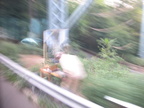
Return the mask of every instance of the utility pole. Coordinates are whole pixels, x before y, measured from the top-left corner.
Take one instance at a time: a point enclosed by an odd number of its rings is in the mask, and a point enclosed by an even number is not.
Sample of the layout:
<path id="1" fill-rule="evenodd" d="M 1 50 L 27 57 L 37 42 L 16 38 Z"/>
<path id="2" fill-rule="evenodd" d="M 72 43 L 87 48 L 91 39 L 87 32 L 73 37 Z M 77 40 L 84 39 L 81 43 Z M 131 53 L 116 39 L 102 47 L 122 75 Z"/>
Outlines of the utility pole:
<path id="1" fill-rule="evenodd" d="M 83 4 L 79 5 L 77 9 L 72 14 L 68 19 L 68 10 L 67 6 L 68 2 L 67 1 L 69 0 L 47 0 L 48 11 L 47 15 L 48 19 L 48 30 L 45 30 L 43 33 L 43 54 L 45 59 L 44 63 L 46 63 L 47 59 L 47 55 L 52 55 L 47 53 L 49 52 L 53 52 L 54 53 L 60 51 L 60 49 L 68 49 L 69 39 L 69 30 L 77 21 L 87 9 L 89 7 L 93 0 L 84 0 L 85 2 Z"/>
<path id="2" fill-rule="evenodd" d="M 142 0 L 142 16 L 141 29 L 140 37 L 139 50 L 139 56 L 142 58 L 144 58 L 144 1 Z"/>
<path id="3" fill-rule="evenodd" d="M 67 9 L 68 11 L 67 6 L 67 2 L 66 1 L 68 0 L 48 0 L 47 4 L 48 2 L 48 28 L 51 29 L 63 29 L 63 26 L 66 20 L 67 16 Z"/>
<path id="4" fill-rule="evenodd" d="M 82 2 L 77 8 L 71 15 L 68 19 L 67 15 L 69 13 L 67 12 L 68 8 L 67 6 L 68 2 L 67 1 L 69 0 L 48 0 L 48 16 L 49 14 L 48 19 L 49 17 L 48 21 L 49 29 L 69 29 L 77 22 L 87 9 L 93 1 L 94 0 L 83 0 L 83 4 Z"/>

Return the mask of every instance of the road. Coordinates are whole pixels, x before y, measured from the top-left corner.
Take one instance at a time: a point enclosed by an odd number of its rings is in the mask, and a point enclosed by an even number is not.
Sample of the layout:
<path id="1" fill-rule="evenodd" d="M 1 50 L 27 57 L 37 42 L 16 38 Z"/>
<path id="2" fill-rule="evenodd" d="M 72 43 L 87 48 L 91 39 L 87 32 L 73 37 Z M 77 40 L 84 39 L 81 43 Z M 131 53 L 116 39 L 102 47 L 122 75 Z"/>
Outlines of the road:
<path id="1" fill-rule="evenodd" d="M 4 79 L 4 77 L 0 76 L 0 108 L 39 108 L 39 107 L 30 101 L 27 96 L 26 96 L 15 87 L 9 82 Z"/>

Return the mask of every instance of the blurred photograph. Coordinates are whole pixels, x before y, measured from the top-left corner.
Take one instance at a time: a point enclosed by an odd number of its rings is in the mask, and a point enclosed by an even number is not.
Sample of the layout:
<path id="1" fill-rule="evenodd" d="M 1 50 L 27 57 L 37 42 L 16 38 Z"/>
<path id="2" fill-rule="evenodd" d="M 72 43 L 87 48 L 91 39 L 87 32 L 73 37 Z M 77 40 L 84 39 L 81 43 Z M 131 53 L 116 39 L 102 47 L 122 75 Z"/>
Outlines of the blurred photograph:
<path id="1" fill-rule="evenodd" d="M 0 108 L 143 108 L 144 106 L 144 0 L 0 0 Z"/>

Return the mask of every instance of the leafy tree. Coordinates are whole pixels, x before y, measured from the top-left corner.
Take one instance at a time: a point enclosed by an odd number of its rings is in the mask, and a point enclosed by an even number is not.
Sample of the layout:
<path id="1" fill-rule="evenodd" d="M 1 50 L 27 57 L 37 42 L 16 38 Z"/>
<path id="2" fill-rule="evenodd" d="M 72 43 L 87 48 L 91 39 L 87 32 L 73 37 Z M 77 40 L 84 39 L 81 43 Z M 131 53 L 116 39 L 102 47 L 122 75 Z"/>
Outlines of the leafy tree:
<path id="1" fill-rule="evenodd" d="M 103 0 L 97 0 L 99 1 L 94 1 L 92 5 L 89 10 L 89 12 L 85 14 L 85 15 L 79 22 L 71 31 L 72 35 L 71 38 L 75 41 L 81 45 L 81 46 L 94 51 L 98 51 L 98 45 L 96 41 L 102 38 L 116 39 L 115 46 L 120 47 L 126 46 L 131 43 L 131 47 L 127 47 L 127 49 L 125 48 L 127 50 L 122 50 L 118 53 L 126 53 L 137 54 L 138 45 L 139 41 L 139 37 L 141 18 L 141 2 L 139 1 L 134 1 L 136 0 L 131 1 L 127 0 L 123 0 L 122 4 L 118 5 L 116 6 L 118 7 L 112 7 L 105 4 L 104 4 Z M 129 8 L 124 5 L 129 5 L 130 8 Z"/>
<path id="2" fill-rule="evenodd" d="M 46 18 L 47 13 L 47 9 L 46 6 L 47 8 L 46 1 L 47 0 L 29 0 L 27 1 L 29 8 L 29 16 L 41 19 L 42 18 Z"/>
<path id="3" fill-rule="evenodd" d="M 21 40 L 23 38 L 27 36 L 27 31 L 28 33 L 30 20 L 33 17 L 39 19 L 39 20 L 44 19 L 46 19 L 46 10 L 47 12 L 46 5 L 46 0 L 0 0 L 0 26 L 6 29 L 10 37 L 17 40 Z"/>
<path id="4" fill-rule="evenodd" d="M 0 11 L 1 9 L 0 13 L 0 17 L 6 17 L 7 16 L 8 17 L 13 17 L 20 18 L 24 19 L 22 18 L 27 18 L 27 12 L 28 10 L 26 0 L 1 0 L 0 3 Z"/>

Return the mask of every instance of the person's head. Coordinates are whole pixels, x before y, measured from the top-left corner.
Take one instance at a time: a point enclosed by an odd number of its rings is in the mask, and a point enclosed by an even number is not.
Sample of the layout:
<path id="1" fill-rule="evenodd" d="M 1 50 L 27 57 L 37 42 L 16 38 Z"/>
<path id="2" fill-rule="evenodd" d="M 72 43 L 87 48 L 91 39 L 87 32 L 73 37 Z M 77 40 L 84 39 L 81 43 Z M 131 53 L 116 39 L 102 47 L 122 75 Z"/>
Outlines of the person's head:
<path id="1" fill-rule="evenodd" d="M 70 45 L 67 43 L 66 43 L 62 45 L 62 48 L 65 53 L 69 53 L 70 51 Z"/>
<path id="2" fill-rule="evenodd" d="M 59 60 L 61 57 L 63 53 L 64 55 L 64 52 L 58 52 L 54 55 L 55 57 L 55 58 Z"/>

